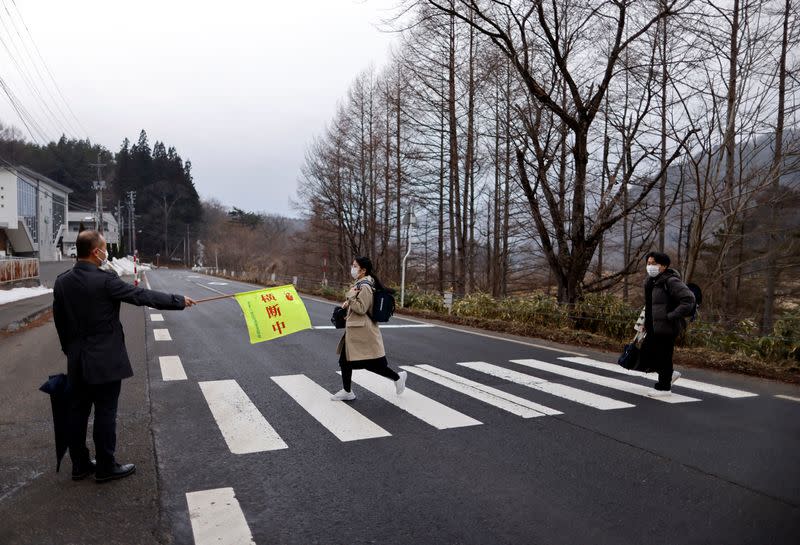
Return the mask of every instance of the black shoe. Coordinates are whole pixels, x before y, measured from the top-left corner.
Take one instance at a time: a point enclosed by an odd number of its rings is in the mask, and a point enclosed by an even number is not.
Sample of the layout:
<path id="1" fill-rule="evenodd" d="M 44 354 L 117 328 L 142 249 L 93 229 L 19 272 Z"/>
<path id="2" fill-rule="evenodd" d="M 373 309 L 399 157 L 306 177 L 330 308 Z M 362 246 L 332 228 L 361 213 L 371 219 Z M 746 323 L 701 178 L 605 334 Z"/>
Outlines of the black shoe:
<path id="1" fill-rule="evenodd" d="M 134 464 L 122 464 L 115 463 L 110 470 L 98 470 L 95 475 L 95 480 L 99 483 L 124 478 L 134 473 L 136 469 Z"/>
<path id="2" fill-rule="evenodd" d="M 655 390 L 662 391 L 670 391 L 671 389 L 671 384 L 667 384 L 666 386 L 659 383 L 656 383 L 654 386 Z"/>
<path id="3" fill-rule="evenodd" d="M 76 481 L 81 480 L 96 472 L 96 463 L 94 460 L 90 460 L 88 463 L 78 466 L 74 466 L 72 472 L 72 480 Z"/>

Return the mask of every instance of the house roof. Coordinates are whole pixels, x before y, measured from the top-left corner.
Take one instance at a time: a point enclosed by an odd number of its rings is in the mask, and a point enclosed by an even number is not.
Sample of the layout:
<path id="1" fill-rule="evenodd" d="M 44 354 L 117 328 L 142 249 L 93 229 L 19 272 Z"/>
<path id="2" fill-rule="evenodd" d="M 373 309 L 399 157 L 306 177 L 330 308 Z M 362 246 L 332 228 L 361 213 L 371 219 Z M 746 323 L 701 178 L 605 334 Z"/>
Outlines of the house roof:
<path id="1" fill-rule="evenodd" d="M 76 222 L 86 220 L 91 218 L 93 222 L 94 212 L 92 211 L 68 210 L 67 216 L 69 222 Z M 110 210 L 105 210 L 103 217 L 105 222 L 116 226 L 118 222 L 114 214 Z"/>
<path id="2" fill-rule="evenodd" d="M 52 187 L 68 194 L 72 193 L 73 190 L 41 174 L 21 165 L 18 165 L 12 168 L 25 177 L 32 178 L 37 181 L 42 182 Z"/>

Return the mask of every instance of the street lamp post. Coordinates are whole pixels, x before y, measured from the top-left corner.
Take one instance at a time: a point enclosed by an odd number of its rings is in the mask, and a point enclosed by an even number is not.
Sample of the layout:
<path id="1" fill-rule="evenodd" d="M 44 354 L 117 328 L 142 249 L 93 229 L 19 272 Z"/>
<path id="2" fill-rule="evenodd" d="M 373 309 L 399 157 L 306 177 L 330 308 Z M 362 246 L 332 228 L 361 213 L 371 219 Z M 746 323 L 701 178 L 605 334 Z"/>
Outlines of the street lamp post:
<path id="1" fill-rule="evenodd" d="M 403 222 L 407 229 L 407 236 L 408 246 L 407 251 L 402 261 L 401 280 L 401 285 L 400 308 L 404 307 L 405 287 L 406 265 L 407 260 L 411 252 L 411 240 L 410 236 L 411 228 L 417 225 L 416 219 L 412 208 L 406 215 Z"/>

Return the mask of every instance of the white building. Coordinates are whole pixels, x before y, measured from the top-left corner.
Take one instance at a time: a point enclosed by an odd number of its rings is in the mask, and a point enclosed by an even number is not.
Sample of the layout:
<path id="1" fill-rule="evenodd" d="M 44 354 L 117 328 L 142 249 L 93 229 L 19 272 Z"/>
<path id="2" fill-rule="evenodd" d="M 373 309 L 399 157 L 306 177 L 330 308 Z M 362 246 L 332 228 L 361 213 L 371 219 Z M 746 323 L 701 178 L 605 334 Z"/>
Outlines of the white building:
<path id="1" fill-rule="evenodd" d="M 70 189 L 44 176 L 24 167 L 0 167 L 0 256 L 11 255 L 31 257 L 37 257 L 42 261 L 54 261 L 60 259 L 63 234 L 67 228 L 67 217 Z"/>
<path id="2" fill-rule="evenodd" d="M 81 224 L 87 229 L 96 229 L 98 221 L 97 214 L 93 211 L 76 211 L 70 210 L 68 213 L 68 227 L 63 237 L 63 245 L 64 253 L 71 257 L 76 257 L 75 245 Z M 120 243 L 120 235 L 118 222 L 114 216 L 108 211 L 104 211 L 103 216 L 103 235 L 107 243 L 109 250 L 112 254 L 117 250 Z"/>

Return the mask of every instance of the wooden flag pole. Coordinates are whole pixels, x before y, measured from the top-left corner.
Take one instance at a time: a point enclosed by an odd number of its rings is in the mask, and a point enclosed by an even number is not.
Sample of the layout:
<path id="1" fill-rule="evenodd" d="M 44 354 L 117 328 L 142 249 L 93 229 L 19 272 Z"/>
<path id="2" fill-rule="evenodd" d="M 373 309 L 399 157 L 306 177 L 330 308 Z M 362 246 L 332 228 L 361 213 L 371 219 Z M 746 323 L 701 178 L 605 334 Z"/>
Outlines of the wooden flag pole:
<path id="1" fill-rule="evenodd" d="M 196 300 L 195 299 L 195 303 L 200 303 L 207 302 L 224 299 L 228 298 L 235 297 L 236 294 L 228 294 L 224 295 L 221 295 L 202 299 Z"/>

